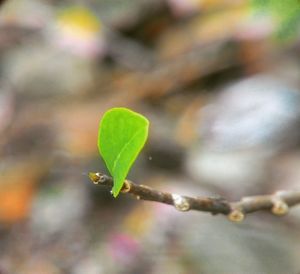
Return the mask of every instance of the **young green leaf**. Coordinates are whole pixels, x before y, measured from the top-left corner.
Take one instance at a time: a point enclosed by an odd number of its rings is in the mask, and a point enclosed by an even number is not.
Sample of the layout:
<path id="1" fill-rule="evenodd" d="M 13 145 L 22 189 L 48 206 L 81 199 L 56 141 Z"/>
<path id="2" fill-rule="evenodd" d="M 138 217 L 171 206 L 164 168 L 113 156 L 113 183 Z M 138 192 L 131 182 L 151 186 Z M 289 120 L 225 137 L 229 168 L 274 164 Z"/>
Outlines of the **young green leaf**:
<path id="1" fill-rule="evenodd" d="M 122 187 L 128 173 L 132 165 L 146 142 L 148 135 L 149 121 L 142 115 L 125 108 L 114 108 L 107 111 L 100 122 L 98 137 L 98 147 L 100 154 L 104 160 L 106 165 L 114 180 L 114 184 L 112 190 L 113 196 L 117 197 Z"/>

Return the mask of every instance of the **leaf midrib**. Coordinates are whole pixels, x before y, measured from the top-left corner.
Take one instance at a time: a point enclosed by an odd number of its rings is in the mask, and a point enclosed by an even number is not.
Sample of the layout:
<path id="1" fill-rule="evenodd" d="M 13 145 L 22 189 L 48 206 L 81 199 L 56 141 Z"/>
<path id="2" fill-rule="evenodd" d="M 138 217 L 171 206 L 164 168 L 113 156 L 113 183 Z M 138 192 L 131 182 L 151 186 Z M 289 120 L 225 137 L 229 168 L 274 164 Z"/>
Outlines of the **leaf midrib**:
<path id="1" fill-rule="evenodd" d="M 130 139 L 122 148 L 119 153 L 115 159 L 113 163 L 112 173 L 114 174 L 115 172 L 115 170 L 117 163 L 125 149 L 126 149 L 133 140 L 143 129 L 144 128 L 140 128 Z"/>

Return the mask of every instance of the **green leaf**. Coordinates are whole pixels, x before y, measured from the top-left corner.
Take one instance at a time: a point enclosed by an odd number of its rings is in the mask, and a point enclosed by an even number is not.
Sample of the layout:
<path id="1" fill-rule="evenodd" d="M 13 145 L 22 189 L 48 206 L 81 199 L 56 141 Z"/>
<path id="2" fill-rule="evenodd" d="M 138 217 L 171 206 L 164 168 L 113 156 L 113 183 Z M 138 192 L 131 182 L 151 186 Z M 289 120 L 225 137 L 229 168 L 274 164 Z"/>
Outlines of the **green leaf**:
<path id="1" fill-rule="evenodd" d="M 125 108 L 114 108 L 107 111 L 100 122 L 98 137 L 98 149 L 106 165 L 114 180 L 114 184 L 112 190 L 113 196 L 117 197 L 121 189 L 129 171 L 144 145 L 147 139 L 148 135 L 149 121 L 142 115 Z"/>

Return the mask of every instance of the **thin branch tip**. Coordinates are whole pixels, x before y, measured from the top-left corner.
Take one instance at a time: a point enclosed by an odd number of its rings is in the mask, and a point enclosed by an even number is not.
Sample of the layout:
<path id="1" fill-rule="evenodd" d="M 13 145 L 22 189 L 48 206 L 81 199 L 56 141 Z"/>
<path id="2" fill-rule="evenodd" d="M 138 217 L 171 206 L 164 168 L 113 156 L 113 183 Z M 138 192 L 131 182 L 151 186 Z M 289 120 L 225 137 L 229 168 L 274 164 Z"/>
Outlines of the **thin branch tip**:
<path id="1" fill-rule="evenodd" d="M 91 180 L 94 184 L 98 184 L 99 176 L 98 177 L 97 173 L 89 172 L 89 174 L 88 175 Z"/>
<path id="2" fill-rule="evenodd" d="M 166 192 L 160 191 L 145 185 L 139 185 L 125 179 L 121 192 L 125 194 L 131 194 L 138 200 L 143 200 L 157 202 L 173 206 L 176 209 L 183 212 L 194 210 L 211 213 L 213 215 L 221 214 L 226 215 L 230 221 L 239 223 L 243 221 L 248 214 L 260 211 L 267 211 L 277 216 L 281 216 L 286 215 L 291 207 L 300 204 L 300 191 L 278 191 L 273 194 L 267 195 L 260 195 L 243 197 L 239 202 L 230 202 L 224 198 L 219 196 L 215 197 L 192 197 Z M 92 182 L 96 185 L 111 187 L 113 186 L 113 178 L 105 174 L 90 172 L 88 175 Z"/>

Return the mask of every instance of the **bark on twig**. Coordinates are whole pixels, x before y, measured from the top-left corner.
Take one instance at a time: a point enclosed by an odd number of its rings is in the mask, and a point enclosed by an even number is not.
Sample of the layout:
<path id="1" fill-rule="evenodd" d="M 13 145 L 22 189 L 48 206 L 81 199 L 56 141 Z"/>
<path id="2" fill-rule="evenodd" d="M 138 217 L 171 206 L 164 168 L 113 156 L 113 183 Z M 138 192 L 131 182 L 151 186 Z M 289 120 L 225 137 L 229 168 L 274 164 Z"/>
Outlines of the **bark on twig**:
<path id="1" fill-rule="evenodd" d="M 134 195 L 138 199 L 163 203 L 174 206 L 177 210 L 182 211 L 196 210 L 198 211 L 209 212 L 213 214 L 220 214 L 227 215 L 230 221 L 241 222 L 247 214 L 263 210 L 267 210 L 276 215 L 280 216 L 288 213 L 289 207 L 300 204 L 300 191 L 279 191 L 270 195 L 262 195 L 245 197 L 237 202 L 232 202 L 228 201 L 224 198 L 218 197 L 192 197 L 160 191 L 144 185 L 138 185 L 126 179 L 121 192 Z M 110 176 L 100 173 L 89 173 L 89 176 L 93 183 L 97 185 L 112 187 L 113 185 L 113 180 Z"/>

